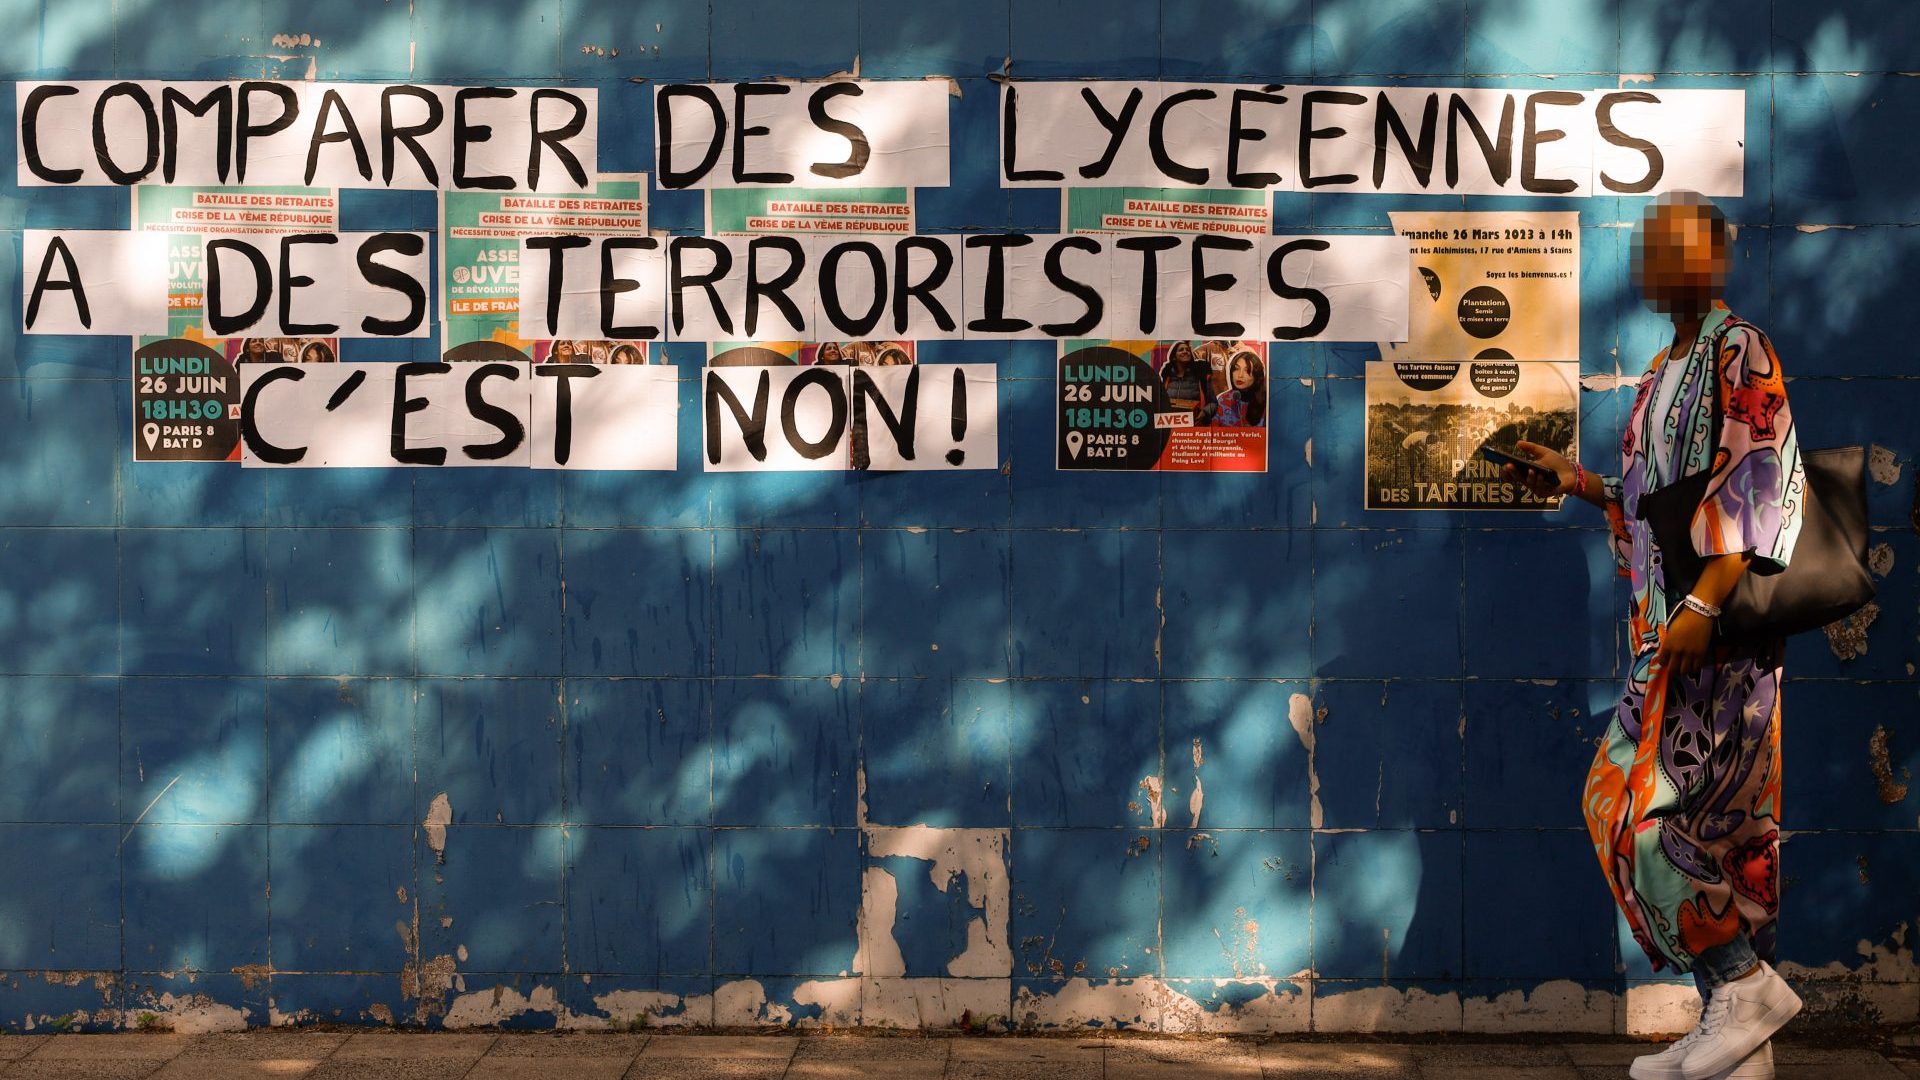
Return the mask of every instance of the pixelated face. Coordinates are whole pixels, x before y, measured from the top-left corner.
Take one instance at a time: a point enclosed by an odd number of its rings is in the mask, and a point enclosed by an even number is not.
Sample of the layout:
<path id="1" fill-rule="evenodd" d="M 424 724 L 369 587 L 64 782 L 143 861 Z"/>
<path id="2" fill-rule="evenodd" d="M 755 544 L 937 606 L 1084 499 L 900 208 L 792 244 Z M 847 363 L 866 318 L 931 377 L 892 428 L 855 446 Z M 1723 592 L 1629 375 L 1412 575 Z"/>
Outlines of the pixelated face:
<path id="1" fill-rule="evenodd" d="M 1704 313 L 1724 291 L 1728 265 L 1725 224 L 1717 208 L 1696 198 L 1650 203 L 1634 235 L 1632 247 L 1632 277 L 1648 305 L 1664 315 Z"/>

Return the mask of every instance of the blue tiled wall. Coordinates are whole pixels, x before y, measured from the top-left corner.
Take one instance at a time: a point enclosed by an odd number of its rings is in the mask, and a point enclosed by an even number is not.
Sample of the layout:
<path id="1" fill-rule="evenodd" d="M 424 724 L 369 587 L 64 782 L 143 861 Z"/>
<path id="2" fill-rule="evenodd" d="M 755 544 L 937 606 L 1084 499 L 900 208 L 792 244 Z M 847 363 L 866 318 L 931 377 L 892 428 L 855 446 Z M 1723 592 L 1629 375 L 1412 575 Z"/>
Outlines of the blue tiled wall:
<path id="1" fill-rule="evenodd" d="M 697 471 L 696 346 L 667 348 L 684 381 L 680 473 L 574 475 L 514 470 L 258 472 L 217 465 L 132 465 L 127 340 L 12 336 L 0 360 L 0 1027 L 129 1027 L 189 1005 L 247 1022 L 447 1023 L 458 1016 L 521 1025 L 951 1022 L 962 1010 L 1012 1023 L 1271 1028 L 1629 1026 L 1628 995 L 1656 984 L 1616 922 L 1580 826 L 1576 792 L 1618 690 L 1621 591 L 1591 515 L 1382 514 L 1360 508 L 1364 346 L 1277 346 L 1272 465 L 1266 476 L 1097 475 L 1053 470 L 1049 345 L 939 343 L 930 357 L 1000 364 L 1001 469 L 948 475 L 707 475 Z M 1794 642 L 1789 665 L 1783 947 L 1826 1016 L 1915 1021 L 1912 944 L 1920 932 L 1920 505 L 1920 359 L 1898 328 L 1920 282 L 1918 152 L 1920 7 L 1880 2 L 1625 0 L 950 0 L 905 4 L 857 0 L 416 0 L 412 3 L 0 3 L 0 77 L 563 81 L 599 90 L 603 167 L 649 170 L 651 81 L 782 76 L 952 77 L 952 188 L 918 193 L 921 229 L 1059 228 L 1057 194 L 997 187 L 997 77 L 1177 79 L 1734 87 L 1748 94 L 1748 144 L 1734 301 L 1775 336 L 1806 441 L 1884 448 L 1871 493 L 1875 541 L 1891 556 L 1865 652 L 1843 659 L 1820 634 Z M 1634 375 L 1665 335 L 1624 281 L 1632 200 L 1566 201 L 1583 221 L 1582 370 Z M 22 227 L 124 228 L 125 191 L 20 189 L 3 173 L 0 265 L 17 266 Z M 1280 195 L 1286 227 L 1379 230 L 1402 199 Z M 355 191 L 344 198 L 346 228 L 432 228 L 431 195 Z M 1623 394 L 1596 377 L 1582 404 L 1588 458 L 1612 460 Z M 700 231 L 700 194 L 654 192 L 657 227 Z M 435 355 L 429 343 L 347 343 L 345 360 Z M 1494 209 L 1513 200 L 1425 199 L 1434 206 Z"/>

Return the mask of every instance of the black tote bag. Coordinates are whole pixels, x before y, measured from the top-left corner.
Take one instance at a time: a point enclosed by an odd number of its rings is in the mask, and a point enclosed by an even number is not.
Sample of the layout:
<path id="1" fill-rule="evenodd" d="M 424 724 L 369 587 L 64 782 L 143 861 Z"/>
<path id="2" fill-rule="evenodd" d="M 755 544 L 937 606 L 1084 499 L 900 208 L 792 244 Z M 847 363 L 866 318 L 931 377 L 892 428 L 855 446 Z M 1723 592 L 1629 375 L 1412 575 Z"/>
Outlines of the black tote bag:
<path id="1" fill-rule="evenodd" d="M 1723 603 L 1716 630 L 1721 638 L 1734 642 L 1758 642 L 1817 629 L 1852 614 L 1874 598 L 1875 588 L 1867 562 L 1867 524 L 1864 447 L 1853 446 L 1801 451 L 1805 485 L 1801 507 L 1802 527 L 1785 568 L 1771 573 L 1753 563 Z M 1669 611 L 1692 591 L 1707 561 L 1694 552 L 1690 525 L 1710 486 L 1711 467 L 1639 496 L 1637 516 L 1648 524 L 1663 559 Z M 1720 337 L 1709 351 L 1712 445 L 1718 448 L 1723 420 L 1719 364 Z"/>

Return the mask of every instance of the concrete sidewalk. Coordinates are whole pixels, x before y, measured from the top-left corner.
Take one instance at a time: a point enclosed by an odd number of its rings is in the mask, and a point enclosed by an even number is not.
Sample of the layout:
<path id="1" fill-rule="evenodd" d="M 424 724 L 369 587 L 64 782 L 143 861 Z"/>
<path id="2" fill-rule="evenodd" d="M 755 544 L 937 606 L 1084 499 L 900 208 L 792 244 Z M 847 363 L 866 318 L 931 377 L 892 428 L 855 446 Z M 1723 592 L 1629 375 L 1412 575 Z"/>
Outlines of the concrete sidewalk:
<path id="1" fill-rule="evenodd" d="M 878 1036 L 567 1034 L 527 1033 L 439 1034 L 264 1031 L 252 1033 L 191 1036 L 153 1033 L 0 1036 L 0 1080 L 118 1080 L 139 1077 L 197 1080 L 360 1077 L 400 1080 L 632 1080 L 655 1078 L 950 1080 L 1529 1080 L 1623 1079 L 1629 1059 L 1648 1050 L 1648 1044 L 1625 1042 L 1332 1042 L 1209 1040 L 1114 1036 L 1067 1038 Z M 1866 1049 L 1837 1049 L 1790 1044 L 1776 1046 L 1779 1080 L 1896 1080 L 1920 1076 L 1920 1056 L 1890 1058 Z"/>

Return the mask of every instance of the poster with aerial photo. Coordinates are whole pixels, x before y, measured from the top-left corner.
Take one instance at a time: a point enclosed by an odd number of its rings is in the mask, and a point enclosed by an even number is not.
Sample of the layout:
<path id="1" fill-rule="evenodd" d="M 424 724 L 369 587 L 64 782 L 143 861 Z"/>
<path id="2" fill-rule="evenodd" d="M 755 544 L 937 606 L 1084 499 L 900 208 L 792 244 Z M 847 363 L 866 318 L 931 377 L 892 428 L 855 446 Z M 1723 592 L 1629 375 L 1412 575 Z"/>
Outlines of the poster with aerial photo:
<path id="1" fill-rule="evenodd" d="M 1366 374 L 1366 508 L 1372 510 L 1540 510 L 1557 508 L 1560 498 L 1540 499 L 1520 484 L 1503 479 L 1500 467 L 1481 454 L 1482 449 L 1510 450 L 1521 439 L 1573 456 L 1578 443 L 1578 363 L 1574 361 L 1380 361 L 1369 362 Z"/>

